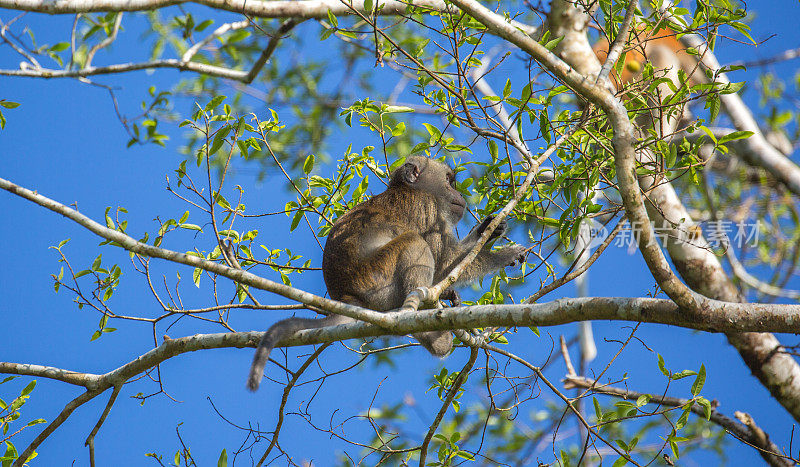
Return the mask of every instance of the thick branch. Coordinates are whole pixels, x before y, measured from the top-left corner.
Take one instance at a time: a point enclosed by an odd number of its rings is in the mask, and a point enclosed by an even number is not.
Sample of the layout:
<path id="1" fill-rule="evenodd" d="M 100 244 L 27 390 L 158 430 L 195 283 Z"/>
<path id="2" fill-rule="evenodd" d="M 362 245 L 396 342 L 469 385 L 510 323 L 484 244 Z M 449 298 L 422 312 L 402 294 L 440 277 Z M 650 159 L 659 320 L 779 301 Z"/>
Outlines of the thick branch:
<path id="1" fill-rule="evenodd" d="M 79 372 L 58 368 L 40 365 L 0 362 L 0 373 L 5 374 L 12 374 L 41 377 L 52 379 L 84 387 L 91 389 L 97 387 L 99 381 L 100 375 Z"/>
<path id="2" fill-rule="evenodd" d="M 119 11 L 143 11 L 187 3 L 193 3 L 256 17 L 277 18 L 327 18 L 328 10 L 335 15 L 350 15 L 350 8 L 337 1 L 323 0 L 287 0 L 265 1 L 229 0 L 198 0 L 194 1 L 172 0 L 0 0 L 0 8 L 52 14 L 65 14 Z M 386 0 L 378 3 L 378 8 L 365 10 L 363 0 L 352 0 L 352 7 L 366 14 L 393 15 L 405 13 L 410 5 L 441 11 L 446 11 L 448 7 L 443 0 Z"/>
<path id="3" fill-rule="evenodd" d="M 271 18 L 318 19 L 326 19 L 329 12 L 337 16 L 353 15 L 357 12 L 366 15 L 393 16 L 405 14 L 411 6 L 439 12 L 455 11 L 445 0 L 386 0 L 378 2 L 375 6 L 369 9 L 365 8 L 364 0 L 350 0 L 346 3 L 335 0 L 283 0 L 261 1 L 231 0 L 81 0 L 0 0 L 0 8 L 51 14 L 70 14 L 96 12 L 127 11 L 143 11 L 188 3 L 192 3 L 242 14 L 252 17 Z M 534 34 L 537 28 L 512 20 L 513 25 L 528 34 Z"/>
<path id="4" fill-rule="evenodd" d="M 634 225 L 642 227 L 639 232 L 639 247 L 651 273 L 661 288 L 678 304 L 693 313 L 702 313 L 703 299 L 686 287 L 674 273 L 660 248 L 645 208 L 643 198 L 639 188 L 635 168 L 635 129 L 628 116 L 627 111 L 618 98 L 601 85 L 597 85 L 554 55 L 545 47 L 520 31 L 506 21 L 504 17 L 493 12 L 474 0 L 452 0 L 453 3 L 480 22 L 495 34 L 518 46 L 559 79 L 605 112 L 614 131 L 612 142 L 614 147 L 615 155 L 614 159 L 619 183 L 619 189 L 628 219 Z"/>
<path id="5" fill-rule="evenodd" d="M 605 111 L 614 130 L 613 143 L 620 191 L 629 220 L 640 229 L 639 246 L 647 265 L 657 282 L 671 298 L 699 320 L 706 320 L 709 303 L 702 297 L 688 289 L 673 273 L 656 241 L 648 214 L 644 209 L 635 171 L 635 130 L 621 103 L 603 89 L 590 85 L 587 75 L 582 76 L 551 54 L 542 46 L 514 30 L 500 17 L 471 0 L 453 0 L 491 30 L 512 42 L 528 53 L 559 79 Z M 728 338 L 754 373 L 776 398 L 796 419 L 800 419 L 800 368 L 791 357 L 776 351 L 780 344 L 774 336 L 764 333 L 728 333 Z M 666 245 L 674 263 L 685 279 L 692 287 L 704 295 L 732 302 L 741 300 L 711 251 L 701 247 L 693 247 L 687 242 L 668 241 Z M 650 198 L 658 208 L 651 211 L 657 222 L 663 225 L 681 226 L 680 219 L 686 219 L 685 228 L 693 225 L 688 215 L 674 215 L 686 211 L 670 184 L 661 184 L 659 193 L 651 193 Z M 662 217 L 660 212 L 671 214 L 669 219 Z M 587 47 L 583 52 L 588 57 L 592 53 Z"/>
<path id="6" fill-rule="evenodd" d="M 800 305 L 750 304 L 733 304 L 709 300 L 708 316 L 701 320 L 683 311 L 670 300 L 644 298 L 594 297 L 587 298 L 562 299 L 544 303 L 509 305 L 479 305 L 423 310 L 412 313 L 385 313 L 386 325 L 382 327 L 361 322 L 301 331 L 278 342 L 279 347 L 319 344 L 355 338 L 391 335 L 405 335 L 424 331 L 462 329 L 495 326 L 521 327 L 558 325 L 587 320 L 625 321 L 671 325 L 691 329 L 712 332 L 732 332 L 751 331 L 797 333 L 800 320 Z M 88 374 L 35 365 L 0 362 L 0 373 L 28 375 L 55 379 L 93 389 L 104 389 L 123 382 L 179 354 L 206 349 L 256 347 L 264 332 L 239 332 L 235 333 L 201 334 L 165 340 L 162 344 L 126 364 L 103 375 Z"/>

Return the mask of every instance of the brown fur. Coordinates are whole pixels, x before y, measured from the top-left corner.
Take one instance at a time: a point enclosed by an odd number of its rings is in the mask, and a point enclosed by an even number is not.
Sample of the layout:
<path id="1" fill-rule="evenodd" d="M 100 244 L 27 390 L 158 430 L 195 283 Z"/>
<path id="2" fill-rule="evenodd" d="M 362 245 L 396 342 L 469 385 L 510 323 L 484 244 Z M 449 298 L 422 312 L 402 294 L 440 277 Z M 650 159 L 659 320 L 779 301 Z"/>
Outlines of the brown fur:
<path id="1" fill-rule="evenodd" d="M 697 62 L 696 58 L 686 53 L 686 49 L 677 39 L 674 32 L 668 29 L 660 29 L 657 34 L 641 27 L 634 31 L 632 40 L 636 42 L 624 55 L 624 65 L 619 76 L 613 75 L 615 85 L 619 90 L 626 84 L 638 79 L 646 62 L 651 61 L 656 69 L 663 67 L 667 62 L 665 55 L 673 55 L 681 67 L 689 76 L 689 85 L 697 84 L 701 81 L 695 77 L 694 73 L 703 73 L 697 69 Z M 608 54 L 609 43 L 604 39 L 600 39 L 593 47 L 595 54 L 601 63 L 605 61 Z"/>
<path id="2" fill-rule="evenodd" d="M 399 308 L 409 293 L 418 287 L 430 286 L 444 278 L 474 246 L 491 219 L 486 219 L 461 240 L 456 237 L 453 228 L 463 215 L 466 203 L 454 186 L 454 172 L 446 164 L 423 157 L 409 157 L 405 163 L 393 173 L 387 190 L 358 205 L 337 220 L 328 235 L 322 261 L 323 276 L 331 298 L 379 311 L 386 311 Z M 347 322 L 348 318 L 333 316 L 315 320 L 291 318 L 275 323 L 265 335 L 256 353 L 248 383 L 250 390 L 257 390 L 270 350 L 282 339 L 301 329 L 316 328 Z M 514 245 L 495 250 L 485 247 L 460 277 L 461 282 L 473 280 L 523 259 L 524 247 Z M 413 336 L 435 356 L 445 356 L 452 348 L 451 332 L 424 332 Z M 492 233 L 492 239 L 502 235 L 505 228 L 505 222 Z"/>

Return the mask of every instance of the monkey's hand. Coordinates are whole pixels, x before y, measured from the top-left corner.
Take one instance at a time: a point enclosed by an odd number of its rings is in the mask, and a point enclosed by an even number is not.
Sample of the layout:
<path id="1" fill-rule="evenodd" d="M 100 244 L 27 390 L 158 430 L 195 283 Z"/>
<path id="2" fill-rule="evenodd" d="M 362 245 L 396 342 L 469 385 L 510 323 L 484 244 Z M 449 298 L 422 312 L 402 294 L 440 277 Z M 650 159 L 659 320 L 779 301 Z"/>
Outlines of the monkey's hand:
<path id="1" fill-rule="evenodd" d="M 507 222 L 505 217 L 501 221 L 491 234 L 488 241 L 491 241 L 504 235 L 507 229 Z M 475 233 L 478 237 L 481 236 L 495 217 L 494 214 L 486 217 L 483 221 L 474 228 Z"/>
<path id="2" fill-rule="evenodd" d="M 500 255 L 505 266 L 523 265 L 526 261 L 528 250 L 525 246 L 515 244 L 504 247 L 496 251 L 496 254 Z"/>

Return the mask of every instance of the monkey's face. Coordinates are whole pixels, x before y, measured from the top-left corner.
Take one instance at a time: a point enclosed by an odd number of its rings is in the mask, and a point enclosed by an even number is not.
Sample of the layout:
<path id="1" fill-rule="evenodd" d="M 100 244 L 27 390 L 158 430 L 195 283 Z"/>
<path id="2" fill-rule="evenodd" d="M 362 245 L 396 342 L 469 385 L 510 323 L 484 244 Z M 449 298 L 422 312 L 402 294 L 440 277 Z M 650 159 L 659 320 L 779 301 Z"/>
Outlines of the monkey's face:
<path id="1" fill-rule="evenodd" d="M 456 224 L 462 217 L 465 211 L 466 203 L 462 195 L 455 187 L 455 174 L 448 166 L 447 168 L 445 190 L 446 194 L 445 197 L 448 204 L 451 219 L 449 219 L 452 224 Z"/>
<path id="2" fill-rule="evenodd" d="M 413 156 L 407 159 L 406 163 L 393 173 L 391 183 L 394 185 L 401 184 L 414 190 L 431 196 L 439 211 L 446 221 L 452 224 L 456 224 L 464 214 L 466 203 L 462 195 L 455 187 L 455 173 L 448 165 L 425 157 Z"/>

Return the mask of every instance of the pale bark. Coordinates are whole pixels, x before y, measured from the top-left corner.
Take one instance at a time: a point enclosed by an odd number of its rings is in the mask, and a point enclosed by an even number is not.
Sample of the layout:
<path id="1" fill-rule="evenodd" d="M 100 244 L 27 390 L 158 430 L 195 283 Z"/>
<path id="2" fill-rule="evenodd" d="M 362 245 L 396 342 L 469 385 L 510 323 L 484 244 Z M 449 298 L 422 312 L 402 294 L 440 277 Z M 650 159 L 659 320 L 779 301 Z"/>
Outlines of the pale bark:
<path id="1" fill-rule="evenodd" d="M 657 181 L 649 177 L 641 177 L 639 181 L 642 189 L 648 193 L 648 213 L 658 231 L 665 233 L 665 245 L 672 261 L 681 276 L 692 289 L 707 297 L 728 302 L 739 302 L 744 301 L 705 239 L 700 228 L 692 219 L 671 184 L 661 180 Z M 800 367 L 791 355 L 779 352 L 780 344 L 772 334 L 752 333 L 728 334 L 728 340 L 736 348 L 751 371 L 796 420 L 800 420 Z M 573 40 L 563 46 L 562 58 L 589 76 L 597 72 L 599 65 L 585 37 L 581 38 L 574 32 L 587 24 L 587 16 L 571 3 L 557 0 L 552 3 L 554 11 L 560 11 L 554 17 L 562 19 L 562 23 L 556 23 L 561 29 L 551 30 L 555 38 L 564 33 L 565 37 L 561 44 Z M 751 115 L 738 98 L 733 100 L 726 95 L 721 97 L 729 102 L 725 110 L 734 109 L 741 115 Z M 753 147 L 754 139 L 750 138 L 736 143 Z M 670 134 L 676 122 L 668 122 L 665 134 Z M 753 130 L 748 123 L 742 129 Z M 641 159 L 644 154 L 639 152 L 640 162 L 648 162 Z"/>

